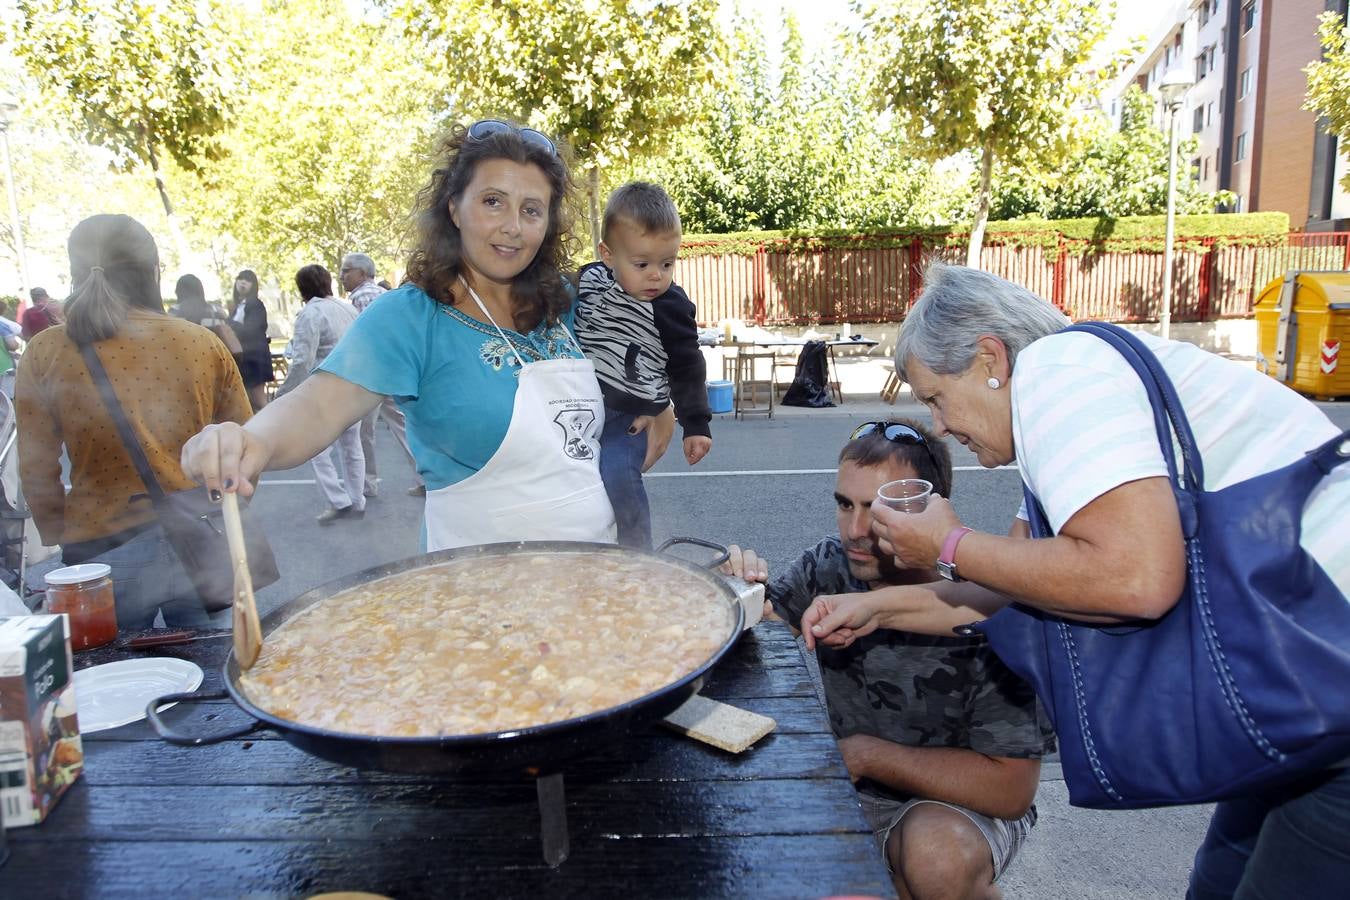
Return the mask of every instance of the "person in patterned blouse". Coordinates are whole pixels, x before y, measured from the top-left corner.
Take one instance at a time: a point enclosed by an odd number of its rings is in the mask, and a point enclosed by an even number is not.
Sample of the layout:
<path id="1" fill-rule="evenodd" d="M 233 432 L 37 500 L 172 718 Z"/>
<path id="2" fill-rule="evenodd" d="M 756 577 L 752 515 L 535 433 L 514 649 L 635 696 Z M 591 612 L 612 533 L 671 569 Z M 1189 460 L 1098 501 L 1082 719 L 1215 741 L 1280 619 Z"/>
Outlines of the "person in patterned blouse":
<path id="1" fill-rule="evenodd" d="M 1031 688 L 1003 665 L 982 637 L 940 637 L 879 629 L 842 650 L 816 647 L 831 728 L 902 897 L 999 897 L 996 881 L 1006 871 L 1036 821 L 1034 801 L 1042 756 L 1055 750 L 1053 731 Z M 839 531 L 803 553 L 786 571 L 768 580 L 766 564 L 752 551 L 733 548 L 730 570 L 755 580 L 767 580 L 766 594 L 773 613 L 798 631 L 802 614 L 818 596 L 862 592 L 888 585 L 936 581 L 935 570 L 898 570 L 880 550 L 871 531 L 871 505 L 881 484 L 908 477 L 931 481 L 936 495 L 951 496 L 951 459 L 947 447 L 916 421 L 869 422 L 856 429 L 841 451 L 834 495 Z"/>

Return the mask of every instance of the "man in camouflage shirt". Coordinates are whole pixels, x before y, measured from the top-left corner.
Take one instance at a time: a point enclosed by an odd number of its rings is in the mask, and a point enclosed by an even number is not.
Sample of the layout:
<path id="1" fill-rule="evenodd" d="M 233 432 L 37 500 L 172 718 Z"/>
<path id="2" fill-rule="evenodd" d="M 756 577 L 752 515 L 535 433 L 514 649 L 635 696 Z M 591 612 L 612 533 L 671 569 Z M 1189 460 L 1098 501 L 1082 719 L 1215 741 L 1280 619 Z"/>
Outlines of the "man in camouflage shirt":
<path id="1" fill-rule="evenodd" d="M 1038 785 L 1041 756 L 1054 750 L 1054 733 L 1031 688 L 1003 665 L 982 637 L 937 637 L 880 629 L 843 650 L 819 647 L 817 652 L 831 726 L 885 854 L 900 897 L 999 897 L 995 882 L 1006 869 L 1037 818 L 1032 802 Z M 900 571 L 880 550 L 871 531 L 870 505 L 882 483 L 903 478 L 922 478 L 933 483 L 935 493 L 950 497 L 951 463 L 948 448 L 915 422 L 898 421 L 862 425 L 842 450 L 834 495 L 840 534 L 822 541 L 767 584 L 767 596 L 776 614 L 798 630 L 802 614 L 817 596 L 864 591 L 891 584 L 932 582 L 938 578 L 936 571 Z"/>

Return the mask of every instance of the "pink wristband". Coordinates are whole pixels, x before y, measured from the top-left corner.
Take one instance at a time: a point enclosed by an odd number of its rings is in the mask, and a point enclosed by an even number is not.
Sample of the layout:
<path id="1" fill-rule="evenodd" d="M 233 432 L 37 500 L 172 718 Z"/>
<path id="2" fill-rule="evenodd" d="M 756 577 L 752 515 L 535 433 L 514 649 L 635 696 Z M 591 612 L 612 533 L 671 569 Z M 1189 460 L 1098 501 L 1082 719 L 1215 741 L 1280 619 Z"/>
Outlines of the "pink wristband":
<path id="1" fill-rule="evenodd" d="M 963 537 L 974 530 L 964 526 L 959 526 L 952 529 L 944 539 L 939 558 L 939 562 L 945 564 L 949 567 L 954 566 L 954 558 L 957 547 Z"/>

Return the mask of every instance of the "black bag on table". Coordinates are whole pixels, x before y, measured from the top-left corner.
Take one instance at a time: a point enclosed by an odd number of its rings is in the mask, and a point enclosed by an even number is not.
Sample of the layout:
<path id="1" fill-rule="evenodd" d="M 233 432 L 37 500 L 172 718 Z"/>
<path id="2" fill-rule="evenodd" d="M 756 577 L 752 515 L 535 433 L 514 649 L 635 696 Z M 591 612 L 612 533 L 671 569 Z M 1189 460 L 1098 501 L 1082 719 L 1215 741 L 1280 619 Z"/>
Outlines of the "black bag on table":
<path id="1" fill-rule="evenodd" d="M 831 407 L 835 405 L 830 398 L 828 382 L 828 349 L 825 341 L 807 341 L 799 355 L 793 381 L 781 401 L 782 405 L 820 408 Z"/>
<path id="2" fill-rule="evenodd" d="M 81 344 L 80 349 L 102 398 L 116 425 L 119 436 L 145 487 L 165 536 L 191 579 L 198 595 L 207 611 L 214 612 L 230 607 L 234 602 L 233 568 L 224 529 L 221 505 L 212 501 L 205 487 L 167 493 L 161 487 L 113 389 L 105 369 L 91 344 Z M 275 557 L 263 531 L 250 521 L 245 499 L 240 498 L 240 511 L 251 579 L 255 590 L 279 580 Z"/>

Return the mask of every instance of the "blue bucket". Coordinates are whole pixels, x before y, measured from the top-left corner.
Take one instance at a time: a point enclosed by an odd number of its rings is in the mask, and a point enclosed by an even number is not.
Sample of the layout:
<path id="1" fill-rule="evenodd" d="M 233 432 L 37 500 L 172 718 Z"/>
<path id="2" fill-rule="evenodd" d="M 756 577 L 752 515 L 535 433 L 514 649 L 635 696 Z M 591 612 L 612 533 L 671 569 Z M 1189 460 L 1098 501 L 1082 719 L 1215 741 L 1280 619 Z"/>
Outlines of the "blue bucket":
<path id="1" fill-rule="evenodd" d="M 733 383 L 728 380 L 716 380 L 707 382 L 707 388 L 710 411 L 714 413 L 730 413 L 733 408 Z"/>

